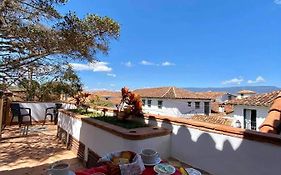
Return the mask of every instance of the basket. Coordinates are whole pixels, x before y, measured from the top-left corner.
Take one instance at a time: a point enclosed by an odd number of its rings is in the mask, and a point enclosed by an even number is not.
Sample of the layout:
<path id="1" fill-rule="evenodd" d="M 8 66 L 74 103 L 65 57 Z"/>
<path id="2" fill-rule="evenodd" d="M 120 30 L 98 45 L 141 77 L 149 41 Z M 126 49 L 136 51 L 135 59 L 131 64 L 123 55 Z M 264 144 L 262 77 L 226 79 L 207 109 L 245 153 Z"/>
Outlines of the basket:
<path id="1" fill-rule="evenodd" d="M 126 151 L 125 152 L 129 152 L 133 154 L 134 155 L 130 163 L 125 164 L 121 164 L 117 165 L 117 168 L 119 166 L 120 171 L 121 175 L 137 175 L 142 174 L 142 173 L 145 169 L 144 164 L 140 155 L 130 151 Z M 98 162 L 102 163 L 103 162 L 111 162 L 111 167 L 114 169 L 116 166 L 112 161 L 113 157 L 119 157 L 124 151 L 117 151 L 119 152 L 114 152 L 106 154 L 104 157 L 100 158 Z M 116 169 L 115 172 L 117 172 Z"/>

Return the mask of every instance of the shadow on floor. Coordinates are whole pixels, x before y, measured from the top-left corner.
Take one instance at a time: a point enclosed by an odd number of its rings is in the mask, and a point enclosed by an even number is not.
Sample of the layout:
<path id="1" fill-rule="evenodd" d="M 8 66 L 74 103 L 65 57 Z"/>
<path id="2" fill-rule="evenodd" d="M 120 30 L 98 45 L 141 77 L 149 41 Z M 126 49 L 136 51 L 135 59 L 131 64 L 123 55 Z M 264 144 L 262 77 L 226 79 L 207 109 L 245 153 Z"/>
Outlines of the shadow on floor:
<path id="1" fill-rule="evenodd" d="M 11 174 L 25 174 L 24 171 L 28 174 L 41 174 L 43 169 L 47 169 L 49 165 L 54 163 L 58 161 L 66 161 L 75 162 L 75 167 L 83 168 L 82 163 L 80 163 L 75 154 L 69 150 L 67 150 L 65 145 L 60 142 L 56 136 L 57 132 L 57 125 L 45 125 L 45 129 L 39 129 L 43 127 L 40 125 L 33 125 L 29 134 L 25 136 L 19 134 L 20 130 L 18 126 L 12 126 L 6 127 L 3 133 L 3 138 L 0 142 L 0 175 Z M 47 174 L 44 171 L 43 174 Z M 36 171 L 36 173 L 33 172 Z"/>

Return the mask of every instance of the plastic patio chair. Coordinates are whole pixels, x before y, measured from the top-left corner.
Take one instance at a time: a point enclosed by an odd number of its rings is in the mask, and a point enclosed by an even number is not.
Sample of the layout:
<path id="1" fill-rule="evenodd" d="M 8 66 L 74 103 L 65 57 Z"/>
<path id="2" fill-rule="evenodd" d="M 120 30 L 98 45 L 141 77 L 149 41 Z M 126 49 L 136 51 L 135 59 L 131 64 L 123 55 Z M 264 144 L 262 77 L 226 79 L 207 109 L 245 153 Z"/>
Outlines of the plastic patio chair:
<path id="1" fill-rule="evenodd" d="M 51 117 L 51 121 L 52 123 L 55 116 L 55 113 L 56 107 L 48 107 L 47 109 L 46 107 L 45 113 L 45 117 L 42 125 L 45 125 L 45 123 L 48 115 L 49 116 Z"/>
<path id="2" fill-rule="evenodd" d="M 15 117 L 18 117 L 19 128 L 23 123 L 23 118 L 25 117 L 29 117 L 29 124 L 32 125 L 31 109 L 29 108 L 20 107 L 19 103 L 12 103 L 10 106 L 12 114 L 12 117 L 10 125 L 11 125 Z M 22 110 L 25 110 L 24 114 L 23 112 L 22 114 Z"/>

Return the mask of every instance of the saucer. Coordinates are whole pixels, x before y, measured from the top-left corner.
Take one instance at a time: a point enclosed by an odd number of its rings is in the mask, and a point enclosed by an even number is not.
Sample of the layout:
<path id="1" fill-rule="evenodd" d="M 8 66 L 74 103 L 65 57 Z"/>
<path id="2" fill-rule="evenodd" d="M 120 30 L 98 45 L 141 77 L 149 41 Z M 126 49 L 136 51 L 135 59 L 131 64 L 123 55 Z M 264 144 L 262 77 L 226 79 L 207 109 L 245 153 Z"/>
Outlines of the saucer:
<path id="1" fill-rule="evenodd" d="M 153 166 L 158 164 L 162 161 L 161 158 L 157 158 L 154 163 L 147 163 L 143 162 L 145 166 Z"/>
<path id="2" fill-rule="evenodd" d="M 161 163 L 159 164 L 154 166 L 154 168 L 153 168 L 156 173 L 161 174 L 170 175 L 174 173 L 175 173 L 176 170 L 175 167 L 174 167 L 171 165 L 165 163 Z"/>
<path id="3" fill-rule="evenodd" d="M 201 175 L 201 172 L 193 168 L 186 168 L 185 170 L 187 171 L 189 175 Z"/>

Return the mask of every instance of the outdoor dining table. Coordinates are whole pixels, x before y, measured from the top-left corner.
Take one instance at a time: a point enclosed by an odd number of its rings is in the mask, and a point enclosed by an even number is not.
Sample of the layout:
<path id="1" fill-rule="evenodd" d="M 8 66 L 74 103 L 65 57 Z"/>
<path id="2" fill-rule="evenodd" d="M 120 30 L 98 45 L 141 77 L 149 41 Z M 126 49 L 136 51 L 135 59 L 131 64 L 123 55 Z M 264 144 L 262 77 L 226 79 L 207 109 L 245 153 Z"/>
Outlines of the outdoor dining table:
<path id="1" fill-rule="evenodd" d="M 80 171 L 75 172 L 76 174 L 77 175 L 92 175 L 94 173 L 98 173 L 98 172 L 106 174 L 109 173 L 106 165 L 102 165 L 104 166 L 95 167 L 88 169 Z M 157 173 L 153 170 L 153 166 L 145 166 L 145 169 L 141 175 L 157 175 Z M 172 175 L 181 175 L 181 174 L 176 168 L 176 172 Z"/>

